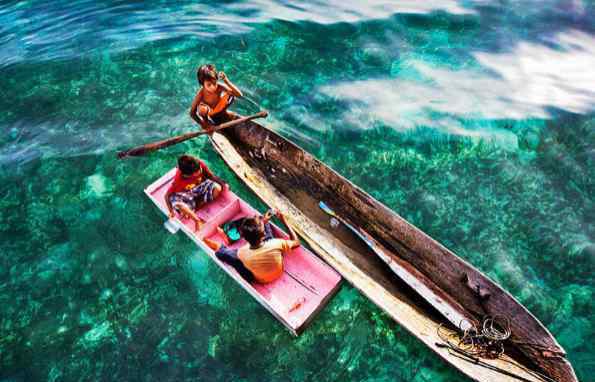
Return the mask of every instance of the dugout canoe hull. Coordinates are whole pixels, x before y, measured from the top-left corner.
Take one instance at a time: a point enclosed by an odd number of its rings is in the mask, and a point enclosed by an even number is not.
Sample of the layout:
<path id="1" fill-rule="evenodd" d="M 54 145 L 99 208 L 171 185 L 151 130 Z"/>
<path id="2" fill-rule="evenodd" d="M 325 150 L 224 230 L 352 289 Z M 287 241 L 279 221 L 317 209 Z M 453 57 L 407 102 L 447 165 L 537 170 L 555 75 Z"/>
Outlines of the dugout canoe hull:
<path id="1" fill-rule="evenodd" d="M 480 366 L 449 353 L 448 349 L 440 347 L 441 340 L 437 333 L 438 326 L 450 324 L 442 314 L 399 279 L 384 262 L 350 232 L 329 226 L 329 216 L 318 208 L 318 202 L 323 201 L 344 219 L 366 231 L 384 253 L 419 276 L 419 280 L 450 304 L 461 314 L 475 322 L 486 316 L 504 316 L 510 319 L 512 335 L 507 345 L 507 353 L 501 359 L 483 360 L 489 364 L 530 381 L 540 381 L 529 369 L 536 370 L 559 382 L 578 381 L 573 369 L 565 356 L 565 352 L 545 327 L 523 306 L 508 293 L 478 270 L 298 146 L 274 132 L 254 122 L 248 122 L 215 134 L 211 138 L 212 145 L 232 170 L 268 205 L 285 213 L 292 225 L 319 255 L 373 302 L 445 360 L 472 379 L 479 381 L 519 381 L 505 373 Z"/>

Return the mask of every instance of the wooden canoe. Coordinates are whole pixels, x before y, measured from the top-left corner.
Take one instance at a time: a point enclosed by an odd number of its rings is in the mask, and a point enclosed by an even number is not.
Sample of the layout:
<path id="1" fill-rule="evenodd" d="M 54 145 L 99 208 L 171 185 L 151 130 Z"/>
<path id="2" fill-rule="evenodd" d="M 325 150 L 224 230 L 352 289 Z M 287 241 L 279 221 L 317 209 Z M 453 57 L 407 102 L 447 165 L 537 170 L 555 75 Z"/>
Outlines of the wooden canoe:
<path id="1" fill-rule="evenodd" d="M 231 266 L 223 263 L 214 255 L 214 251 L 203 242 L 204 237 L 223 244 L 223 238 L 217 228 L 227 222 L 254 215 L 258 212 L 228 189 L 215 200 L 199 209 L 196 214 L 206 222 L 197 233 L 194 229 L 194 223 L 189 219 L 178 220 L 181 229 L 188 236 L 220 267 L 226 272 L 289 330 L 294 335 L 299 335 L 320 310 L 325 307 L 329 299 L 333 296 L 340 286 L 341 277 L 331 268 L 308 250 L 302 246 L 294 249 L 284 257 L 284 268 L 283 275 L 273 282 L 265 284 L 251 283 L 242 278 Z M 145 189 L 145 193 L 167 217 L 168 212 L 165 202 L 165 194 L 174 178 L 175 167 Z M 273 232 L 275 237 L 287 238 L 287 234 L 274 225 Z M 247 243 L 242 239 L 232 244 L 230 248 L 236 248 Z"/>
<path id="2" fill-rule="evenodd" d="M 266 204 L 285 213 L 290 223 L 318 254 L 373 302 L 440 356 L 463 373 L 477 381 L 548 381 L 568 382 L 577 381 L 573 368 L 566 358 L 565 352 L 545 327 L 523 306 L 508 293 L 478 270 L 292 142 L 254 122 L 249 122 L 213 135 L 211 141 L 215 149 L 229 166 Z M 488 316 L 502 316 L 509 319 L 511 332 L 504 355 L 495 359 L 484 359 L 478 364 L 441 346 L 444 342 L 438 334 L 438 328 L 446 325 L 456 334 L 457 329 L 443 314 L 449 310 L 475 324 Z M 344 221 L 361 228 L 377 248 L 374 252 L 349 230 L 330 226 L 328 215 L 318 207 L 320 201 L 326 202 Z M 416 282 L 423 285 L 423 291 L 411 287 L 412 283 L 404 283 L 386 264 L 392 262 L 414 278 Z M 437 304 L 444 304 L 448 309 L 437 309 Z M 423 296 L 427 291 L 432 297 Z M 379 253 L 386 258 L 380 260 Z"/>

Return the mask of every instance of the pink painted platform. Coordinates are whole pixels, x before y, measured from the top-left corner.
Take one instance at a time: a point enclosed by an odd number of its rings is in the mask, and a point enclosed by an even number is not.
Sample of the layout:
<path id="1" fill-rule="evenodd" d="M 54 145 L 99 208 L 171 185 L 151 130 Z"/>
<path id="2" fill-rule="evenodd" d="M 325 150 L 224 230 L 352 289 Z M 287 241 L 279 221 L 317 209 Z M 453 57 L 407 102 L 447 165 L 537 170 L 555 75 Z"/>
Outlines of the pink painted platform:
<path id="1" fill-rule="evenodd" d="M 207 253 L 216 264 L 224 270 L 261 304 L 289 329 L 292 334 L 298 335 L 336 292 L 340 284 L 341 276 L 325 263 L 304 247 L 299 247 L 284 255 L 284 274 L 277 280 L 269 284 L 249 283 L 244 279 L 230 266 L 215 258 L 214 252 L 201 240 L 206 237 L 223 244 L 223 240 L 216 228 L 227 222 L 259 213 L 229 190 L 196 212 L 206 222 L 198 232 L 194 232 L 194 222 L 181 218 L 181 229 Z M 173 179 L 176 169 L 174 168 L 144 190 L 145 192 L 167 217 L 168 212 L 164 196 Z M 287 239 L 287 234 L 274 225 L 274 236 Z M 230 247 L 234 248 L 244 245 L 245 241 L 241 239 Z"/>

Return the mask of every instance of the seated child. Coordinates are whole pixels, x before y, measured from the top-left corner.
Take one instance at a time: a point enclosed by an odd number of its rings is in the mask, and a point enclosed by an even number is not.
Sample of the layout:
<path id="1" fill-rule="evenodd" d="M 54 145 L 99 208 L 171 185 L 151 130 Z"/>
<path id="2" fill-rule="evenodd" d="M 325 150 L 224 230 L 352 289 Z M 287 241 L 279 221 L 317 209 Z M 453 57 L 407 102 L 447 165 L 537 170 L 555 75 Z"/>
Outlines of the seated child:
<path id="1" fill-rule="evenodd" d="M 197 72 L 197 78 L 201 88 L 196 95 L 191 105 L 190 114 L 191 118 L 204 128 L 202 129 L 209 130 L 214 124 L 220 124 L 236 117 L 234 113 L 227 111 L 227 109 L 234 100 L 234 97 L 241 97 L 242 93 L 227 77 L 224 72 L 217 72 L 215 68 L 212 64 L 201 65 Z M 225 85 L 218 83 L 218 79 L 224 80 Z"/>
<path id="2" fill-rule="evenodd" d="M 214 250 L 218 259 L 233 266 L 243 278 L 250 282 L 269 283 L 279 278 L 283 272 L 283 259 L 282 255 L 299 246 L 300 242 L 295 233 L 287 223 L 284 215 L 277 212 L 276 214 L 286 227 L 290 237 L 289 240 L 274 238 L 272 232 L 272 227 L 268 221 L 273 217 L 274 213 L 268 213 L 263 216 L 258 215 L 244 219 L 239 229 L 241 236 L 249 243 L 237 249 L 230 249 L 207 238 L 204 239 L 205 243 Z"/>
<path id="3" fill-rule="evenodd" d="M 194 212 L 205 204 L 216 199 L 227 186 L 221 179 L 214 175 L 204 163 L 197 158 L 189 155 L 183 155 L 178 159 L 177 170 L 173 181 L 165 196 L 170 218 L 175 216 L 174 210 L 191 219 L 195 222 L 195 230 L 199 230 L 203 222 Z"/>

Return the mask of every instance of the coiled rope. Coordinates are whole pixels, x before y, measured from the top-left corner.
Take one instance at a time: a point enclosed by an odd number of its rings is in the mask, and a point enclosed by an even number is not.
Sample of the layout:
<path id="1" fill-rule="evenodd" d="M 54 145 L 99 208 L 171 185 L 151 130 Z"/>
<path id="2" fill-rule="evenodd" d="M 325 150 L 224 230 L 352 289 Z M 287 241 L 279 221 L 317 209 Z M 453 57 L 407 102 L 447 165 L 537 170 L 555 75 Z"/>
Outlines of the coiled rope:
<path id="1" fill-rule="evenodd" d="M 504 351 L 504 342 L 508 340 L 511 335 L 510 322 L 507 317 L 500 316 L 486 317 L 479 327 L 467 322 L 460 323 L 458 332 L 450 330 L 441 325 L 437 329 L 437 333 L 443 344 L 438 343 L 435 345 L 448 348 L 450 354 L 457 357 L 487 368 L 515 378 L 521 381 L 531 382 L 529 380 L 521 376 L 482 361 L 481 359 L 501 359 L 512 364 L 512 361 L 502 358 Z M 548 376 L 519 364 L 515 364 L 529 374 L 545 382 L 557 382 Z M 466 327 L 463 331 L 462 327 Z"/>
<path id="2" fill-rule="evenodd" d="M 463 350 L 473 356 L 490 359 L 499 358 L 504 352 L 504 346 L 503 342 L 509 338 L 511 333 L 509 320 L 505 317 L 488 317 L 482 322 L 481 329 L 471 324 L 459 325 L 460 335 L 456 332 L 448 331 L 441 325 L 438 329 L 438 336 L 449 346 Z M 467 328 L 464 330 L 460 329 L 463 326 Z"/>

